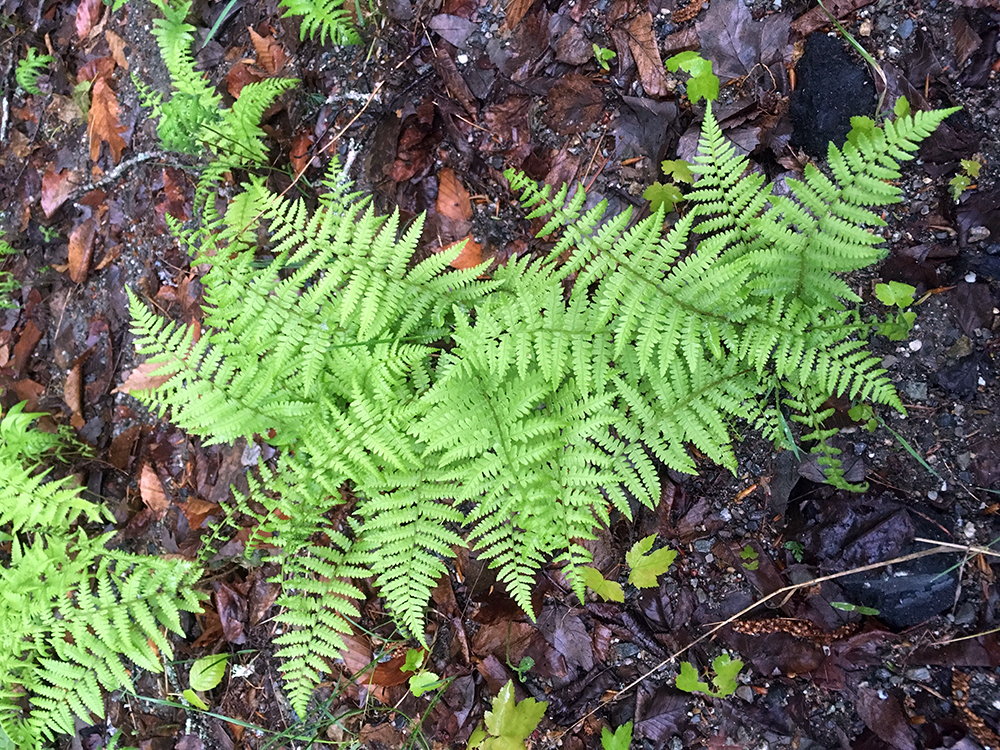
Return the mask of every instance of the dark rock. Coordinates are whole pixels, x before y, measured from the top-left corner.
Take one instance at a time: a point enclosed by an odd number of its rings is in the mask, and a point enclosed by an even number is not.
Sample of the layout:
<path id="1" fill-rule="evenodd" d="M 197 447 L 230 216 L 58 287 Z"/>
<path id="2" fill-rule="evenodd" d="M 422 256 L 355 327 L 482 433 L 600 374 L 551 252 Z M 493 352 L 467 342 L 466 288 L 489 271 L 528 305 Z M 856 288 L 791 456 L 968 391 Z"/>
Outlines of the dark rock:
<path id="1" fill-rule="evenodd" d="M 791 98 L 790 113 L 794 127 L 792 143 L 814 156 L 821 157 L 826 155 L 828 142 L 832 141 L 842 147 L 851 128 L 850 117 L 860 115 L 873 116 L 875 107 L 876 93 L 874 83 L 866 66 L 853 60 L 848 54 L 843 43 L 822 33 L 814 33 L 806 39 L 805 52 L 796 67 L 798 85 Z"/>

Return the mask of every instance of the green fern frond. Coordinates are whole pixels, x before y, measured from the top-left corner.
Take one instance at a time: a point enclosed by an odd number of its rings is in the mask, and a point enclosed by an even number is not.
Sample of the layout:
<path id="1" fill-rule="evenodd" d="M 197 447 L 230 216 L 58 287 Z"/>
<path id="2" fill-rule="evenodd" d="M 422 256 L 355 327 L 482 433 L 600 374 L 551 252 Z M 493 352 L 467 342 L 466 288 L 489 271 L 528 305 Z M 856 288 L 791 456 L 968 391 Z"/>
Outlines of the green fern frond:
<path id="1" fill-rule="evenodd" d="M 360 37 L 354 27 L 350 13 L 343 8 L 343 0 L 280 0 L 279 5 L 286 10 L 283 17 L 301 16 L 300 38 L 305 39 L 307 35 L 314 38 L 318 35 L 321 43 L 325 45 L 328 37 L 333 45 L 352 45 L 361 43 Z"/>
<path id="2" fill-rule="evenodd" d="M 829 481 L 847 486 L 826 419 L 825 401 L 832 393 L 902 408 L 889 379 L 866 345 L 874 326 L 845 306 L 854 298 L 837 274 L 869 264 L 881 254 L 873 207 L 894 199 L 896 189 L 885 181 L 922 135 L 945 115 L 916 115 L 836 151 L 827 174 L 811 166 L 786 196 L 775 196 L 725 140 L 710 110 L 706 114 L 687 215 L 665 232 L 662 212 L 632 224 L 629 212 L 605 218 L 606 205 L 567 187 L 554 191 L 511 172 L 508 177 L 554 243 L 544 257 L 518 257 L 497 268 L 449 269 L 459 248 L 416 262 L 422 222 L 401 231 L 399 215 L 379 216 L 334 167 L 316 208 L 273 194 L 254 176 L 220 217 L 206 205 L 205 225 L 179 235 L 198 263 L 206 265 L 204 324 L 197 342 L 189 329 L 163 323 L 133 296 L 133 326 L 141 352 L 152 355 L 169 381 L 143 398 L 171 411 L 175 423 L 209 439 L 266 440 L 280 449 L 273 465 L 261 466 L 239 508 L 258 520 L 248 550 L 280 565 L 283 675 L 295 711 L 305 713 L 313 690 L 339 653 L 361 594 L 352 581 L 372 576 L 400 630 L 422 641 L 427 600 L 459 543 L 472 543 L 517 602 L 529 612 L 536 574 L 554 560 L 581 599 L 589 555 L 583 544 L 615 511 L 629 517 L 637 502 L 652 506 L 658 498 L 661 466 L 694 473 L 690 448 L 735 471 L 733 436 L 736 420 L 750 421 L 772 439 L 787 441 L 784 408 L 825 467 Z M 260 116 L 248 103 L 247 123 Z"/>
<path id="3" fill-rule="evenodd" d="M 44 95 L 38 85 L 38 80 L 45 70 L 56 61 L 52 55 L 40 55 L 35 47 L 29 47 L 26 56 L 18 61 L 15 76 L 18 85 L 28 93 L 38 96 Z"/>

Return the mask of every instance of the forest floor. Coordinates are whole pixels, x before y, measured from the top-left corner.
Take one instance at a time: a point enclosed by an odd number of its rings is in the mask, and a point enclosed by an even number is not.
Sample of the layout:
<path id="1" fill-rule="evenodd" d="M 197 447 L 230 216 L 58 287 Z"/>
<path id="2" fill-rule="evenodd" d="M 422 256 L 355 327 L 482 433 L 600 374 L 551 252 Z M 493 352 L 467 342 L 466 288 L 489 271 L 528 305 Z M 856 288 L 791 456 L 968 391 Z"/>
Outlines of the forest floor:
<path id="1" fill-rule="evenodd" d="M 603 730 L 634 721 L 635 748 L 1000 748 L 1000 566 L 1000 399 L 996 359 L 1000 346 L 1000 4 L 993 0 L 833 0 L 830 7 L 885 71 L 887 109 L 903 94 L 914 108 L 962 105 L 903 172 L 904 201 L 886 214 L 888 259 L 850 281 L 875 314 L 874 282 L 900 280 L 918 288 L 917 324 L 904 342 L 875 341 L 909 411 L 859 425 L 836 403 L 841 446 L 854 463 L 850 477 L 870 483 L 863 495 L 832 490 L 812 465 L 744 433 L 736 477 L 703 459 L 697 476 L 670 475 L 659 508 L 614 523 L 593 547 L 596 565 L 612 580 L 623 573 L 625 550 L 652 533 L 680 553 L 657 589 L 626 588 L 625 603 L 579 602 L 551 574 L 539 577 L 534 622 L 512 604 L 484 566 L 466 553 L 433 594 L 429 666 L 448 686 L 415 698 L 401 671 L 407 644 L 396 639 L 374 591 L 328 687 L 322 715 L 296 721 L 281 691 L 270 611 L 277 592 L 262 569 L 240 565 L 241 540 L 228 540 L 205 579 L 212 596 L 203 616 L 190 618 L 166 676 L 137 673 L 137 694 L 109 696 L 107 725 L 84 727 L 63 747 L 102 748 L 110 726 L 143 750 L 308 747 L 464 747 L 502 685 L 514 679 L 518 700 L 531 696 L 548 704 L 531 747 L 595 748 Z M 300 188 L 309 191 L 334 153 L 347 162 L 356 185 L 408 219 L 426 211 L 425 240 L 430 251 L 471 235 L 468 262 L 529 253 L 535 242 L 501 172 L 512 166 L 545 183 L 581 182 L 616 213 L 629 205 L 645 216 L 644 189 L 659 179 L 662 159 L 692 158 L 703 107 L 692 107 L 662 61 L 681 51 L 699 50 L 723 82 L 716 111 L 726 135 L 773 179 L 797 174 L 830 118 L 875 98 L 870 72 L 842 40 L 848 58 L 799 59 L 807 36 L 829 34 L 827 18 L 809 1 L 675 0 L 512 0 L 505 9 L 480 0 L 394 1 L 361 9 L 361 46 L 337 47 L 299 40 L 297 20 L 282 18 L 274 0 L 195 3 L 199 64 L 230 102 L 247 82 L 280 75 L 302 81 L 265 114 L 276 190 L 305 168 Z M 165 92 L 170 84 L 149 29 L 158 11 L 144 0 L 131 0 L 115 13 L 97 0 L 1 0 L 3 92 L 0 144 L 0 230 L 17 252 L 4 265 L 20 286 L 11 309 L 0 311 L 0 385 L 4 409 L 21 400 L 74 428 L 94 452 L 78 476 L 119 520 L 119 543 L 156 553 L 196 557 L 246 470 L 245 445 L 206 447 L 150 414 L 119 388 L 134 367 L 126 287 L 180 320 L 201 318 L 199 276 L 166 228 L 164 215 L 189 220 L 197 164 L 160 151 L 154 123 L 140 106 L 132 75 Z M 680 658 L 704 670 L 722 650 L 745 661 L 734 695 L 715 698 L 675 688 Z M 192 659 L 226 650 L 232 667 L 202 713 L 179 705 Z M 55 56 L 37 97 L 14 87 L 14 66 L 30 45 Z M 963 159 L 981 162 L 980 174 L 956 201 L 948 188 Z M 87 117 L 73 88 L 93 80 Z M 605 71 L 595 58 L 595 47 L 616 52 Z"/>

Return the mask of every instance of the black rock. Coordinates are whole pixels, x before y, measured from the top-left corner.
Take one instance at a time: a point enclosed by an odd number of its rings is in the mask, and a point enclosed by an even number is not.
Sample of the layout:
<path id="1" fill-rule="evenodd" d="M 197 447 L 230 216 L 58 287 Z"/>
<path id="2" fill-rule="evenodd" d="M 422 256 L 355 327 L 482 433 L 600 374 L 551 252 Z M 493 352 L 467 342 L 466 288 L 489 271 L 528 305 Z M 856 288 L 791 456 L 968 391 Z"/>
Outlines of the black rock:
<path id="1" fill-rule="evenodd" d="M 876 92 L 874 83 L 866 65 L 853 60 L 840 40 L 821 33 L 814 33 L 806 39 L 805 52 L 796 65 L 797 87 L 791 96 L 790 113 L 793 124 L 792 144 L 801 148 L 812 156 L 821 157 L 826 156 L 828 143 L 832 141 L 838 146 L 842 146 L 851 127 L 850 117 L 860 115 L 873 116 L 876 104 Z"/>

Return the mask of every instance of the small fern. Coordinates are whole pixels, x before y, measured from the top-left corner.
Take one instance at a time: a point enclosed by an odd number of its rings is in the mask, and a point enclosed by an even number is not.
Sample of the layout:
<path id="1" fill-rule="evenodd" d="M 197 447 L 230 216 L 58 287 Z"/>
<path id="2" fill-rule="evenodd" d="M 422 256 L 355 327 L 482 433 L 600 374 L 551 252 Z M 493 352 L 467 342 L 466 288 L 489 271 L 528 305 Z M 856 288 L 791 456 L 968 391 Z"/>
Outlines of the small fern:
<path id="1" fill-rule="evenodd" d="M 15 76 L 17 83 L 24 91 L 37 96 L 44 95 L 38 84 L 39 78 L 47 68 L 55 62 L 55 58 L 50 55 L 40 55 L 36 48 L 30 47 L 27 52 L 25 58 L 18 61 Z"/>
<path id="2" fill-rule="evenodd" d="M 232 109 L 221 108 L 221 99 L 204 75 L 195 70 L 195 62 L 191 50 L 195 28 L 186 21 L 192 7 L 192 0 L 152 0 L 165 16 L 154 20 L 153 33 L 170 76 L 172 92 L 169 99 L 145 85 L 138 77 L 132 76 L 144 105 L 150 108 L 158 123 L 157 131 L 164 149 L 200 156 L 207 148 L 210 155 L 210 165 L 202 176 L 198 206 L 204 204 L 208 187 L 229 170 L 262 166 L 267 159 L 263 143 L 264 133 L 259 124 L 262 114 L 279 95 L 296 83 L 290 79 L 270 79 L 245 85 Z"/>
<path id="3" fill-rule="evenodd" d="M 350 13 L 343 8 L 344 0 L 280 0 L 279 5 L 286 10 L 284 17 L 301 16 L 300 38 L 304 40 L 307 35 L 314 38 L 318 35 L 321 43 L 325 45 L 328 37 L 333 45 L 350 45 L 359 44 L 361 40 L 355 28 Z"/>
<path id="4" fill-rule="evenodd" d="M 44 455 L 58 449 L 61 438 L 29 427 L 39 415 L 23 412 L 24 403 L 11 408 L 0 422 L 0 532 L 9 546 L 0 573 L 0 700 L 0 729 L 19 748 L 36 749 L 59 733 L 74 733 L 74 717 L 104 716 L 102 690 L 131 689 L 132 681 L 124 660 L 154 672 L 161 672 L 159 657 L 150 644 L 168 657 L 172 650 L 162 628 L 181 634 L 179 611 L 199 612 L 201 597 L 192 589 L 200 574 L 189 563 L 141 556 L 105 549 L 112 533 L 89 538 L 81 527 L 71 532 L 74 523 L 102 521 L 105 515 L 98 506 L 84 499 L 68 478 L 54 480 L 39 468 Z"/>
<path id="5" fill-rule="evenodd" d="M 398 215 L 379 217 L 334 168 L 315 209 L 272 193 L 255 177 L 225 211 L 201 229 L 179 234 L 197 264 L 205 264 L 205 322 L 196 340 L 192 330 L 162 320 L 133 295 L 131 305 L 137 349 L 159 363 L 164 385 L 139 397 L 206 441 L 266 440 L 281 449 L 275 465 L 261 466 L 239 508 L 259 521 L 248 551 L 260 551 L 281 566 L 284 676 L 294 709 L 305 712 L 313 689 L 338 653 L 360 594 L 352 581 L 371 575 L 401 630 L 423 642 L 424 607 L 455 546 L 471 542 L 528 613 L 537 570 L 550 559 L 561 563 L 570 586 L 583 599 L 589 554 L 583 545 L 614 509 L 629 517 L 635 500 L 652 507 L 659 495 L 659 464 L 694 473 L 690 446 L 730 469 L 737 467 L 731 437 L 734 420 L 749 419 L 771 439 L 784 439 L 788 410 L 821 455 L 831 481 L 846 486 L 825 421 L 824 401 L 833 393 L 902 409 L 888 377 L 865 344 L 874 327 L 846 307 L 857 299 L 835 274 L 870 265 L 883 253 L 867 227 L 881 223 L 869 207 L 898 201 L 899 190 L 885 181 L 950 110 L 905 116 L 840 151 L 830 147 L 831 177 L 810 167 L 789 198 L 777 197 L 726 142 L 709 108 L 705 119 L 687 215 L 664 233 L 662 212 L 632 225 L 629 212 L 604 220 L 604 203 L 585 211 L 583 190 L 553 192 L 511 172 L 507 177 L 555 240 L 547 258 L 515 258 L 483 279 L 485 267 L 456 271 L 448 267 L 460 248 L 413 263 L 422 221 L 401 233 Z M 256 256 L 260 236 L 268 236 L 267 263 Z"/>

